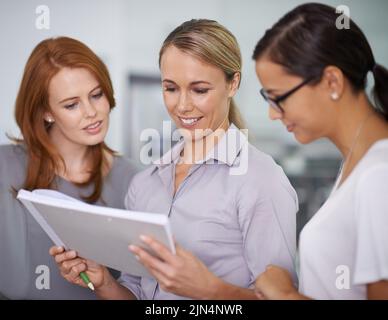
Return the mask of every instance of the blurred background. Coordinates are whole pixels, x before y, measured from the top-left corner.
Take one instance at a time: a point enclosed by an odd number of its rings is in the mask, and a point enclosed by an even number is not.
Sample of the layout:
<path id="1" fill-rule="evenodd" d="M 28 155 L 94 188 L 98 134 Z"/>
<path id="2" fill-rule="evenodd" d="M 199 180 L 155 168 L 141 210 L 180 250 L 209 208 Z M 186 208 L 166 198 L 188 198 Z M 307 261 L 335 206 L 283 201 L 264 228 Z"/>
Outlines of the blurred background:
<path id="1" fill-rule="evenodd" d="M 169 120 L 163 105 L 158 64 L 158 53 L 163 40 L 179 24 L 193 18 L 206 18 L 216 20 L 225 26 L 237 37 L 242 51 L 243 61 L 242 83 L 236 101 L 247 124 L 251 143 L 261 150 L 273 156 L 284 169 L 298 193 L 300 204 L 298 219 L 298 232 L 327 197 L 340 165 L 340 155 L 326 140 L 317 141 L 307 146 L 300 146 L 279 122 L 270 122 L 267 116 L 268 108 L 259 95 L 260 87 L 254 72 L 254 63 L 251 58 L 254 47 L 258 40 L 282 15 L 296 6 L 307 1 L 285 0 L 270 1 L 266 0 L 197 0 L 193 1 L 179 0 L 111 0 L 1 0 L 0 5 L 0 144 L 8 143 L 5 133 L 18 136 L 19 132 L 13 117 L 14 103 L 25 63 L 33 48 L 42 40 L 48 37 L 65 35 L 76 38 L 84 42 L 102 58 L 109 68 L 113 82 L 117 106 L 112 113 L 110 130 L 107 139 L 109 145 L 124 155 L 139 162 L 139 151 L 144 142 L 140 142 L 140 132 L 145 128 L 162 129 L 162 120 Z M 371 44 L 378 63 L 388 66 L 388 40 L 386 35 L 388 28 L 388 0 L 342 0 L 338 1 L 319 1 L 333 6 L 344 5 L 349 7 L 351 16 L 365 33 Z M 41 4 L 49 9 L 49 29 L 38 29 L 35 22 L 42 12 L 35 12 Z"/>

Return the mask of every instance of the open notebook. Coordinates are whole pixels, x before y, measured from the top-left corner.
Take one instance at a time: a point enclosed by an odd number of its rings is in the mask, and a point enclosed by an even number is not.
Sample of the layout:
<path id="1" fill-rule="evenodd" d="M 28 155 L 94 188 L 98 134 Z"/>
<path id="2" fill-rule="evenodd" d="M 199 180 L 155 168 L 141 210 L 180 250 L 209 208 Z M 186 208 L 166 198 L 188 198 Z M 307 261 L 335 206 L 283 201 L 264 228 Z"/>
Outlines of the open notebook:
<path id="1" fill-rule="evenodd" d="M 139 276 L 151 276 L 128 249 L 128 244 L 134 244 L 145 248 L 148 252 L 152 253 L 138 237 L 143 234 L 151 236 L 165 245 L 175 254 L 175 249 L 168 217 L 162 214 L 157 214 L 124 210 L 87 204 L 78 200 L 56 191 L 39 189 L 33 191 L 19 190 L 17 197 L 24 205 L 56 245 L 75 250 L 80 256 L 120 271 Z"/>

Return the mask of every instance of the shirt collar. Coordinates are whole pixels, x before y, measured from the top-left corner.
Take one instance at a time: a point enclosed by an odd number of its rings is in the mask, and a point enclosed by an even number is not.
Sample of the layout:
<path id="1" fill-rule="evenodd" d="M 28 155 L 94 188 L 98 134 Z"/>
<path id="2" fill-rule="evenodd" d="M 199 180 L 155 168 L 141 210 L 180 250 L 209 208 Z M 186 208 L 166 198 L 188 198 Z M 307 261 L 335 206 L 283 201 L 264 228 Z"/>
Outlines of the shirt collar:
<path id="1" fill-rule="evenodd" d="M 228 165 L 228 166 L 232 166 L 239 163 L 238 162 L 241 150 L 248 141 L 247 137 L 232 123 L 224 135 L 223 135 L 218 143 L 213 149 L 209 151 L 205 159 L 196 162 L 196 164 L 209 163 L 207 164 L 221 162 Z M 176 143 L 173 147 L 160 158 L 152 163 L 158 168 L 175 163 L 179 160 L 180 154 L 184 147 L 184 140 L 182 139 Z"/>
<path id="2" fill-rule="evenodd" d="M 248 141 L 246 136 L 232 123 L 226 132 L 216 146 L 211 150 L 210 150 L 205 159 L 200 162 L 204 162 L 208 163 L 214 160 L 217 162 L 221 162 L 230 166 L 234 166 L 239 159 L 240 153 L 242 148 Z"/>
<path id="3" fill-rule="evenodd" d="M 180 155 L 184 147 L 184 141 L 185 140 L 181 139 L 168 151 L 160 158 L 154 161 L 152 163 L 158 167 L 166 166 L 172 163 L 176 163 L 179 159 Z"/>

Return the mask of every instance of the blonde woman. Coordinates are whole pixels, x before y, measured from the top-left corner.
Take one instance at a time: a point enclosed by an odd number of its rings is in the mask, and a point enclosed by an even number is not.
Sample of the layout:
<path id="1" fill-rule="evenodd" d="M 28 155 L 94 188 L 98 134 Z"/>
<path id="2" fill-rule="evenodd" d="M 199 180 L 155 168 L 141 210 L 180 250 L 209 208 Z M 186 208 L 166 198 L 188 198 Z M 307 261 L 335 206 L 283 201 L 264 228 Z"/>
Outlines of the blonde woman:
<path id="1" fill-rule="evenodd" d="M 161 244 L 146 236 L 141 239 L 159 255 L 152 256 L 140 248 L 131 245 L 130 249 L 155 278 L 141 278 L 126 274 L 122 275 L 119 282 L 115 281 L 103 267 L 81 258 L 74 259 L 75 252 L 57 253 L 55 247 L 51 250 L 64 277 L 73 283 L 82 285 L 78 273 L 85 270 L 94 284 L 98 297 L 108 299 L 250 299 L 255 297 L 252 287 L 256 275 L 264 270 L 267 264 L 276 262 L 294 274 L 295 231 L 297 204 L 297 196 L 282 170 L 270 157 L 253 147 L 239 129 L 243 124 L 233 100 L 241 81 L 241 55 L 235 37 L 225 28 L 216 22 L 207 20 L 190 20 L 177 27 L 165 40 L 159 55 L 164 101 L 169 115 L 184 136 L 159 162 L 135 176 L 128 193 L 127 204 L 128 209 L 148 211 L 169 216 L 177 244 L 177 252 L 175 256 Z M 233 170 L 246 165 L 246 170 L 234 175 Z"/>

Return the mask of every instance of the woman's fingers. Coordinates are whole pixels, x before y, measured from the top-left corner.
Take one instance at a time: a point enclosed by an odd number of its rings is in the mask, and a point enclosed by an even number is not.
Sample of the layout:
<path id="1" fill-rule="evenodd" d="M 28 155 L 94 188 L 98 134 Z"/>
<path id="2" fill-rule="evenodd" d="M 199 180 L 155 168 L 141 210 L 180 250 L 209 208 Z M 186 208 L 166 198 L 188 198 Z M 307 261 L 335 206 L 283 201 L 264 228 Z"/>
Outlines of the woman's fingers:
<path id="1" fill-rule="evenodd" d="M 52 256 L 54 256 L 63 252 L 64 250 L 64 248 L 60 246 L 52 246 L 49 250 L 49 254 Z"/>
<path id="2" fill-rule="evenodd" d="M 75 258 L 77 259 L 67 260 L 60 264 L 60 269 L 63 274 L 70 274 L 73 268 L 78 265 L 82 264 L 86 266 L 84 263 L 83 259 L 79 258 Z"/>
<path id="3" fill-rule="evenodd" d="M 167 247 L 158 241 L 153 239 L 153 238 L 143 235 L 139 237 L 141 238 L 140 239 L 152 249 L 162 260 L 167 262 L 168 263 L 173 265 L 176 257 L 172 253 Z"/>
<path id="4" fill-rule="evenodd" d="M 67 260 L 69 260 L 73 259 L 77 257 L 77 253 L 76 252 L 72 250 L 73 251 L 66 251 L 62 253 L 56 254 L 54 257 L 57 264 L 60 264 Z"/>
<path id="5" fill-rule="evenodd" d="M 167 266 L 167 264 L 155 257 L 154 257 L 144 250 L 138 246 L 130 245 L 129 248 L 138 258 L 143 265 L 149 268 L 152 268 L 161 271 L 165 270 Z"/>
<path id="6" fill-rule="evenodd" d="M 68 273 L 68 277 L 74 281 L 78 278 L 80 273 L 83 272 L 85 272 L 87 269 L 87 267 L 85 263 L 81 262 L 75 265 L 70 268 L 70 272 Z"/>
<path id="7" fill-rule="evenodd" d="M 82 257 L 78 257 L 76 251 L 72 250 L 67 252 L 63 247 L 54 246 L 49 249 L 50 256 L 53 256 L 57 264 L 61 274 L 65 279 L 71 283 L 86 287 L 86 285 L 80 277 L 80 273 L 85 271 L 89 269 L 89 266 L 95 267 L 97 271 L 104 272 L 100 265 L 90 260 L 86 260 Z"/>

